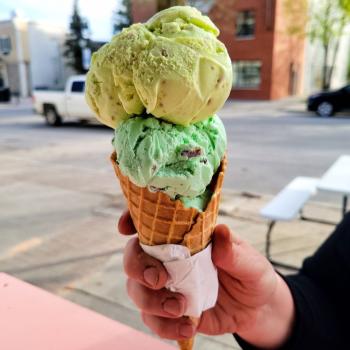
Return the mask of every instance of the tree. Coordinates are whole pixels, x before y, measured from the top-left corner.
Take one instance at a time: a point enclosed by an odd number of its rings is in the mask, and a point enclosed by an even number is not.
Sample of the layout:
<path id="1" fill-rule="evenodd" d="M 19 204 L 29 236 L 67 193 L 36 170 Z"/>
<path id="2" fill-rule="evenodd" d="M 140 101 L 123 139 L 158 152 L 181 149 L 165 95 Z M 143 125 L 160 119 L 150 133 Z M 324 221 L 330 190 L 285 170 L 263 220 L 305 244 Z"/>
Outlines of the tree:
<path id="1" fill-rule="evenodd" d="M 66 38 L 64 55 L 67 59 L 67 64 L 75 70 L 78 74 L 86 73 L 87 71 L 83 64 L 83 50 L 90 48 L 89 30 L 89 26 L 87 20 L 80 15 L 78 5 L 78 0 L 74 0 L 73 11 L 71 18 L 70 27 L 69 25 L 70 31 Z"/>
<path id="2" fill-rule="evenodd" d="M 346 25 L 349 21 L 350 15 L 350 0 L 316 0 L 309 10 L 307 0 L 285 0 L 284 4 L 284 8 L 288 21 L 287 33 L 291 35 L 299 35 L 309 37 L 312 42 L 319 41 L 323 48 L 322 88 L 327 91 L 330 87 L 341 39 L 344 33 Z M 319 6 L 315 8 L 316 3 Z"/>
<path id="3" fill-rule="evenodd" d="M 124 28 L 129 26 L 133 23 L 132 12 L 132 7 L 131 0 L 122 0 L 120 9 L 114 12 L 113 17 L 113 33 L 115 34 L 120 32 Z"/>
<path id="4" fill-rule="evenodd" d="M 349 18 L 350 18 L 350 0 L 339 0 L 339 4 L 340 6 Z"/>

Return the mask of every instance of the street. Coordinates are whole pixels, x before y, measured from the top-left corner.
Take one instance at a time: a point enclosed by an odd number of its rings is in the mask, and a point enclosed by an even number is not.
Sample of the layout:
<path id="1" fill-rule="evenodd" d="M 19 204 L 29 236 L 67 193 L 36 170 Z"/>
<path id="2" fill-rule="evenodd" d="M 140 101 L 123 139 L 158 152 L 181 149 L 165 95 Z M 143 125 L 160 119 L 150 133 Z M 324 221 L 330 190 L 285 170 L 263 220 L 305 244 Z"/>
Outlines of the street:
<path id="1" fill-rule="evenodd" d="M 0 105 L 0 270 L 76 302 L 142 331 L 149 332 L 142 324 L 137 309 L 129 300 L 125 291 L 125 277 L 122 265 L 123 248 L 129 238 L 117 234 L 116 225 L 117 219 L 124 207 L 124 202 L 119 185 L 108 159 L 112 149 L 111 142 L 113 131 L 100 125 L 81 125 L 77 123 L 68 123 L 56 128 L 46 126 L 43 117 L 33 114 L 30 104 L 15 106 Z M 273 104 L 247 103 L 242 104 L 228 103 L 221 112 L 228 136 L 229 166 L 225 181 L 222 206 L 229 215 L 220 215 L 219 221 L 227 224 L 263 253 L 266 224 L 259 216 L 260 207 L 297 175 L 321 176 L 340 154 L 350 154 L 350 119 L 345 116 L 327 119 L 322 119 L 301 111 L 290 111 L 286 108 L 276 108 Z M 274 240 L 273 253 L 287 262 L 300 264 L 303 258 L 313 252 L 331 231 L 333 227 L 295 222 L 279 224 Z M 310 203 L 311 213 L 323 218 L 339 220 L 340 208 L 340 198 L 322 193 L 313 199 L 324 203 Z M 218 337 L 198 337 L 198 344 L 201 349 L 232 349 L 232 335 Z M 243 191 L 262 196 L 239 196 Z"/>
<path id="2" fill-rule="evenodd" d="M 308 113 L 290 113 L 281 111 L 276 117 L 276 112 L 249 110 L 249 113 L 240 113 L 234 103 L 226 107 L 222 112 L 228 138 L 229 167 L 225 182 L 225 188 L 253 193 L 272 194 L 276 193 L 295 177 L 300 175 L 320 177 L 339 155 L 350 152 L 350 119 L 345 116 L 323 119 Z M 0 108 L 0 143 L 2 156 L 37 161 L 47 161 L 88 171 L 110 172 L 110 166 L 106 159 L 111 150 L 112 129 L 97 125 L 81 125 L 77 123 L 66 123 L 62 127 L 54 128 L 46 126 L 42 117 L 34 114 L 29 107 L 26 108 Z M 322 194 L 315 200 L 327 200 L 332 197 Z"/>
<path id="3" fill-rule="evenodd" d="M 239 114 L 232 118 L 224 118 L 229 142 L 228 151 L 230 163 L 228 173 L 225 180 L 225 187 L 239 191 L 253 192 L 264 194 L 275 194 L 294 178 L 298 176 L 305 176 L 320 177 L 341 154 L 350 154 L 350 119 L 343 115 L 327 119 L 321 118 L 312 113 L 295 113 L 281 112 L 272 116 L 266 111 L 262 116 L 257 112 L 246 115 Z M 314 200 L 319 201 L 340 200 L 336 197 L 321 192 Z"/>

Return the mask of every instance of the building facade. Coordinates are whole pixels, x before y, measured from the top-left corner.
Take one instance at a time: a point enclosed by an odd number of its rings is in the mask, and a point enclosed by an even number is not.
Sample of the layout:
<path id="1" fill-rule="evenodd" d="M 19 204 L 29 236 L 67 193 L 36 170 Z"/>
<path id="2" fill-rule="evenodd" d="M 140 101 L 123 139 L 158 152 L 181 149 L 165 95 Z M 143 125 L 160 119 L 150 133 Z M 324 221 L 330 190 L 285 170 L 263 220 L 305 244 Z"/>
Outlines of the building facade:
<path id="1" fill-rule="evenodd" d="M 1 85 L 11 88 L 13 92 L 26 96 L 28 95 L 29 88 L 28 83 L 30 74 L 29 71 L 29 56 L 28 43 L 26 39 L 27 23 L 16 18 L 13 19 L 0 22 L 0 81 Z"/>
<path id="2" fill-rule="evenodd" d="M 28 21 L 17 17 L 8 20 L 0 21 L 0 85 L 10 88 L 11 92 L 15 95 L 23 97 L 29 96 L 34 88 L 53 88 L 62 87 L 67 76 L 72 73 L 64 64 L 63 51 L 63 45 L 65 37 L 65 30 L 62 28 Z"/>
<path id="3" fill-rule="evenodd" d="M 212 19 L 218 26 L 221 32 L 220 38 L 225 44 L 232 59 L 234 78 L 231 97 L 241 99 L 257 99 L 272 100 L 302 93 L 303 89 L 304 61 L 304 39 L 293 37 L 287 34 L 286 20 L 283 9 L 283 0 L 222 0 L 216 2 L 209 14 Z"/>

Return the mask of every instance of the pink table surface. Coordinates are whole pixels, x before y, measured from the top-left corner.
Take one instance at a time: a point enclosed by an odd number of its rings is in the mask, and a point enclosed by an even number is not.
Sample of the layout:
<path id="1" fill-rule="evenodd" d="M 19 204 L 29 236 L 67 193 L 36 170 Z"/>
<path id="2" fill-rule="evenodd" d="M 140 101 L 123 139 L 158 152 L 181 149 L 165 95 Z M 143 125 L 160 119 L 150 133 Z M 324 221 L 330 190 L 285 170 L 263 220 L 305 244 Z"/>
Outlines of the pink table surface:
<path id="1" fill-rule="evenodd" d="M 131 350 L 175 350 L 175 348 L 161 341 L 133 329 L 47 292 L 8 275 L 0 272 L 0 350 Z"/>

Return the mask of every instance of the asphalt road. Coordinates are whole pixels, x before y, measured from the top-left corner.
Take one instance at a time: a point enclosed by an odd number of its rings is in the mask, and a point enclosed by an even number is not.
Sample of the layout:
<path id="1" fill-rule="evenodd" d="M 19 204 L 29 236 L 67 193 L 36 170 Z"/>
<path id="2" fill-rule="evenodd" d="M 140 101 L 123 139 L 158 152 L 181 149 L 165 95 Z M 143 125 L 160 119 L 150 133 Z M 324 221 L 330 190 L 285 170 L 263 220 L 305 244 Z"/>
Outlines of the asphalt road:
<path id="1" fill-rule="evenodd" d="M 225 182 L 225 188 L 253 193 L 275 194 L 297 175 L 320 177 L 335 160 L 342 154 L 350 154 L 350 119 L 345 116 L 327 119 L 316 118 L 313 114 L 303 113 L 294 113 L 259 110 L 240 113 L 237 107 L 230 116 L 229 106 L 222 113 L 228 136 L 228 144 L 229 166 Z M 36 150 L 36 154 L 42 152 L 50 152 L 50 147 L 55 146 L 56 149 L 62 146 L 62 155 L 67 153 L 67 160 L 62 156 L 61 161 L 69 164 L 70 159 L 77 165 L 81 165 L 82 169 L 91 168 L 101 168 L 105 169 L 110 166 L 106 161 L 106 155 L 110 150 L 111 130 L 102 126 L 92 125 L 81 125 L 77 123 L 69 123 L 61 127 L 55 128 L 45 125 L 42 117 L 33 114 L 30 108 L 9 108 L 1 107 L 0 112 L 0 148 L 2 153 L 21 152 L 25 154 L 27 150 Z M 317 199 L 321 200 L 336 199 L 338 197 L 321 194 Z M 94 142 L 99 144 L 93 150 L 87 146 Z M 68 153 L 67 144 L 75 155 L 73 159 Z"/>
<path id="2" fill-rule="evenodd" d="M 344 115 L 328 119 L 317 118 L 314 114 L 304 113 L 281 113 L 277 116 L 268 117 L 267 115 L 260 116 L 258 111 L 255 115 L 237 116 L 233 118 L 224 120 L 229 140 L 228 148 L 230 163 L 226 184 L 227 187 L 250 192 L 256 192 L 266 194 L 275 194 L 296 176 L 302 176 L 321 177 L 336 159 L 343 154 L 350 154 L 350 119 Z M 321 193 L 314 199 L 319 201 L 338 200 L 338 196 Z"/>

